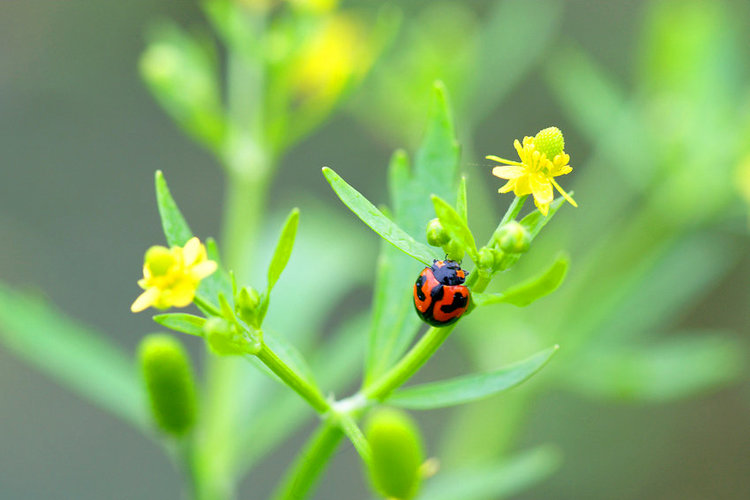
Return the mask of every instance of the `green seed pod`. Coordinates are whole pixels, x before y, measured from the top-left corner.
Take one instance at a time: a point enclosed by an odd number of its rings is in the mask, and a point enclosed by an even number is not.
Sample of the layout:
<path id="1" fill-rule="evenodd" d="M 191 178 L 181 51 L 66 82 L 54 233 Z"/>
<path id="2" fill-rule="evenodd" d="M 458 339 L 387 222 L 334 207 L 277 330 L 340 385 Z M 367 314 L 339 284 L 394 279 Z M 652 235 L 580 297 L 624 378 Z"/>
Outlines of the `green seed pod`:
<path id="1" fill-rule="evenodd" d="M 537 151 L 544 153 L 549 160 L 553 160 L 555 156 L 562 153 L 564 149 L 564 138 L 562 132 L 556 127 L 548 127 L 538 132 L 534 138 L 534 146 Z"/>
<path id="2" fill-rule="evenodd" d="M 420 479 L 420 467 L 424 459 L 423 447 L 417 426 L 407 414 L 397 410 L 384 408 L 376 410 L 369 418 L 365 431 L 372 453 L 372 459 L 370 465 L 370 478 L 376 490 L 386 497 L 407 500 L 414 497 L 419 487 Z"/>
<path id="3" fill-rule="evenodd" d="M 158 427 L 166 433 L 174 435 L 183 435 L 193 427 L 196 419 L 196 390 L 190 360 L 183 346 L 174 338 L 165 334 L 153 334 L 145 337 L 139 347 L 139 356 L 142 373 L 149 398 L 153 417 Z"/>
<path id="4" fill-rule="evenodd" d="M 526 252 L 529 248 L 531 240 L 529 233 L 521 224 L 515 221 L 512 221 L 499 228 L 493 237 L 495 243 L 504 253 L 513 253 L 517 254 Z"/>
<path id="5" fill-rule="evenodd" d="M 450 237 L 443 227 L 438 218 L 433 218 L 428 224 L 426 228 L 426 238 L 429 245 L 437 247 L 441 247 L 445 245 L 450 241 Z"/>
<path id="6" fill-rule="evenodd" d="M 251 287 L 243 287 L 236 296 L 235 300 L 237 313 L 242 320 L 251 325 L 255 325 L 258 311 L 261 301 L 261 297 L 258 291 Z"/>

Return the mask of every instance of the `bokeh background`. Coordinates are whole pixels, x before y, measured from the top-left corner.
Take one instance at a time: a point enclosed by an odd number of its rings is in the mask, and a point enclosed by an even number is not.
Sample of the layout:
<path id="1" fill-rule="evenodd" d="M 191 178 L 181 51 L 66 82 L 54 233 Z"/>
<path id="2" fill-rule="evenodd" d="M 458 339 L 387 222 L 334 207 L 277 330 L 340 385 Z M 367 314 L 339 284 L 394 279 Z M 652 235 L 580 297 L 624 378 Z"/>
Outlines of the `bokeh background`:
<path id="1" fill-rule="evenodd" d="M 560 365 L 598 368 L 590 377 L 614 383 L 581 383 L 571 370 L 552 371 L 545 391 L 525 406 L 512 447 L 523 448 L 551 442 L 563 458 L 555 473 L 515 498 L 700 499 L 750 499 L 750 385 L 746 376 L 750 260 L 747 255 L 747 204 L 750 155 L 750 6 L 745 2 L 580 1 L 550 2 L 544 12 L 528 11 L 513 24 L 519 32 L 532 33 L 531 42 L 514 31 L 492 32 L 493 50 L 474 50 L 475 38 L 497 7 L 496 2 L 404 2 L 401 34 L 364 83 L 329 121 L 288 153 L 273 184 L 269 217 L 275 221 L 293 205 L 300 206 L 311 235 L 326 222 L 314 218 L 335 211 L 360 240 L 343 268 L 361 275 L 338 277 L 359 283 L 337 314 L 366 306 L 378 240 L 344 211 L 320 175 L 320 166 L 330 165 L 373 200 L 386 202 L 385 165 L 397 145 L 413 150 L 424 129 L 432 79 L 443 78 L 453 98 L 459 139 L 465 145 L 462 166 L 469 178 L 472 219 L 488 232 L 507 201 L 498 199 L 484 154 L 512 155 L 511 141 L 555 123 L 563 130 L 575 170 L 562 185 L 575 190 L 581 209 L 563 208 L 537 254 L 568 248 L 574 261 L 569 284 L 524 315 L 499 310 L 473 321 L 474 340 L 451 341 L 420 377 L 491 367 L 517 358 L 541 341 L 533 332 L 524 337 L 529 316 L 543 317 L 553 335 L 541 339 L 562 345 Z M 162 240 L 152 188 L 153 171 L 162 169 L 196 234 L 216 236 L 221 216 L 223 177 L 213 158 L 181 133 L 156 105 L 136 70 L 148 27 L 165 18 L 193 28 L 205 23 L 194 1 L 140 0 L 116 2 L 34 0 L 0 3 L 0 279 L 16 287 L 45 296 L 61 310 L 99 330 L 126 351 L 133 352 L 143 334 L 157 329 L 147 316 L 130 314 L 144 248 Z M 146 437 L 80 399 L 0 346 L 0 499 L 179 498 L 179 479 L 167 458 Z M 418 415 L 434 454 L 453 449 L 453 461 L 483 453 L 483 437 L 441 445 L 452 426 L 502 421 L 505 408 L 520 403 L 501 395 L 463 416 L 452 410 Z M 353 450 L 344 445 L 322 483 L 317 498 L 344 499 L 368 497 Z M 252 472 L 240 488 L 240 498 L 263 498 L 304 438 L 308 427 Z M 624 303 L 604 309 L 592 324 L 606 341 L 598 340 L 580 322 L 580 311 L 596 310 L 602 300 Z M 468 90 L 480 73 L 494 75 L 498 98 Z M 566 342 L 597 346 L 581 357 L 565 359 Z M 680 344 L 681 335 L 693 338 L 698 330 L 711 336 L 707 344 Z M 677 339 L 677 348 L 650 349 L 656 338 Z M 663 245 L 669 248 L 644 265 L 637 257 Z M 617 385 L 623 372 L 645 379 Z M 621 295 L 607 295 L 625 281 L 631 287 Z M 188 346 L 199 360 L 201 347 L 196 341 Z M 620 330 L 640 329 L 635 339 Z M 350 2 L 366 10 L 374 3 Z M 606 254 L 587 253 L 603 245 Z"/>

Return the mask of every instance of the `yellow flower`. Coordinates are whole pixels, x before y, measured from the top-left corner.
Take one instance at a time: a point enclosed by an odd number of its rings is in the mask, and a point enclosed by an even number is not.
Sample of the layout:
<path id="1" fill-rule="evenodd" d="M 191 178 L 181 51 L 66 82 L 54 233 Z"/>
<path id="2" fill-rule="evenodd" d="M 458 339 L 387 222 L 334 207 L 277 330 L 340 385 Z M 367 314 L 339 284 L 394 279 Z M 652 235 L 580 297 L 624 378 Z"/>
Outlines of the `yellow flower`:
<path id="1" fill-rule="evenodd" d="M 562 149 L 562 135 L 559 130 L 554 129 L 559 135 L 559 151 L 554 151 L 555 156 L 550 160 L 545 152 L 539 151 L 535 146 L 535 138 L 525 136 L 522 145 L 517 139 L 513 144 L 519 155 L 520 162 L 507 160 L 493 155 L 486 156 L 486 158 L 504 164 L 504 166 L 494 167 L 492 173 L 498 177 L 509 181 L 499 189 L 500 194 L 513 191 L 516 196 L 533 195 L 535 204 L 544 216 L 548 214 L 550 204 L 554 198 L 553 185 L 571 205 L 578 207 L 576 203 L 570 195 L 564 191 L 554 178 L 568 173 L 573 170 L 569 165 L 569 156 Z M 550 129 L 545 129 L 536 136 L 547 135 Z"/>
<path id="2" fill-rule="evenodd" d="M 131 311 L 135 313 L 142 311 L 149 307 L 164 309 L 171 307 L 185 307 L 192 302 L 201 280 L 213 273 L 217 268 L 217 263 L 207 259 L 206 249 L 197 237 L 193 237 L 182 247 L 176 246 L 169 249 L 162 246 L 151 247 L 145 254 L 143 272 L 145 277 L 138 281 L 138 285 L 145 290 L 134 302 L 131 306 Z"/>
<path id="3" fill-rule="evenodd" d="M 307 42 L 300 52 L 294 66 L 291 76 L 296 93 L 303 99 L 319 99 L 325 101 L 332 101 L 339 97 L 346 87 L 366 74 L 373 62 L 375 56 L 366 33 L 365 25 L 353 16 L 336 12 L 324 20 L 318 29 Z"/>

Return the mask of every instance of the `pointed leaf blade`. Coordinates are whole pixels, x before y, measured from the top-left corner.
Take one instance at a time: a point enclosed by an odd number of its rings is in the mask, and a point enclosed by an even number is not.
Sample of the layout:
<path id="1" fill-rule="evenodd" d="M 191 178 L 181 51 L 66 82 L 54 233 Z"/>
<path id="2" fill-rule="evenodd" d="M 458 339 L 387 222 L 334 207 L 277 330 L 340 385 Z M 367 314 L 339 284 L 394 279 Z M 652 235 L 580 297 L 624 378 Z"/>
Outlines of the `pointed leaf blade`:
<path id="1" fill-rule="evenodd" d="M 371 203 L 360 193 L 347 183 L 331 169 L 326 167 L 322 171 L 334 191 L 344 204 L 367 225 L 384 239 L 406 254 L 427 265 L 431 265 L 433 260 L 437 257 L 431 248 L 417 242 Z"/>
<path id="2" fill-rule="evenodd" d="M 569 260 L 567 256 L 561 253 L 549 268 L 539 275 L 531 278 L 508 289 L 504 292 L 495 294 L 491 293 L 476 293 L 472 294 L 472 299 L 476 306 L 480 306 L 499 303 L 506 303 L 521 307 L 525 307 L 539 299 L 555 291 L 563 282 L 569 266 Z"/>
<path id="3" fill-rule="evenodd" d="M 167 328 L 186 334 L 198 336 L 203 336 L 203 327 L 206 321 L 205 318 L 185 313 L 171 313 L 169 314 L 165 314 L 157 315 L 152 318 L 155 322 Z"/>
<path id="4" fill-rule="evenodd" d="M 171 194 L 162 171 L 158 170 L 155 174 L 155 183 L 158 208 L 162 223 L 163 231 L 167 241 L 170 246 L 184 246 L 193 235 L 186 221 Z"/>
<path id="5" fill-rule="evenodd" d="M 476 264 L 478 260 L 478 253 L 475 240 L 473 234 L 460 214 L 449 204 L 434 194 L 431 198 L 437 215 L 444 228 L 451 238 L 459 242 Z"/>
<path id="6" fill-rule="evenodd" d="M 291 212 L 286 221 L 283 228 L 269 266 L 268 273 L 267 295 L 275 285 L 288 262 L 292 252 L 299 222 L 299 209 L 294 208 Z"/>
<path id="7" fill-rule="evenodd" d="M 495 371 L 483 374 L 473 374 L 437 382 L 418 385 L 398 390 L 388 399 L 388 403 L 400 407 L 419 410 L 439 408 L 463 404 L 488 397 L 517 386 L 539 371 L 551 358 L 558 350 L 559 346 L 554 346 L 532 356 L 525 360 Z"/>
<path id="8" fill-rule="evenodd" d="M 57 382 L 138 428 L 147 429 L 149 420 L 143 391 L 133 359 L 109 342 L 105 336 L 73 321 L 44 301 L 15 291 L 0 283 L 0 340 L 20 357 L 51 377 Z"/>

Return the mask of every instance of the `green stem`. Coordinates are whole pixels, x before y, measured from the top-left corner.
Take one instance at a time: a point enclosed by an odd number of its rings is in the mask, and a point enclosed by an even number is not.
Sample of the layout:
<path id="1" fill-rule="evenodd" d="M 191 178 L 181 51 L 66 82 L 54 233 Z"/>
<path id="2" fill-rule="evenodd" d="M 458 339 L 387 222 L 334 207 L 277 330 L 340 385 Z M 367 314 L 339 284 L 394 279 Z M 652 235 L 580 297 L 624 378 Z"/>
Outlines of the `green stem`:
<path id="1" fill-rule="evenodd" d="M 221 317 L 222 315 L 220 311 L 214 306 L 197 295 L 194 298 L 194 302 L 199 308 L 213 316 Z"/>
<path id="2" fill-rule="evenodd" d="M 299 455 L 272 497 L 275 500 L 299 500 L 305 498 L 312 490 L 320 475 L 325 468 L 343 436 L 341 429 L 331 423 L 327 422 L 321 425 L 310 439 L 304 449 Z"/>
<path id="3" fill-rule="evenodd" d="M 260 351 L 256 354 L 257 358 L 276 374 L 283 382 L 296 392 L 312 406 L 318 413 L 325 414 L 331 409 L 329 404 L 316 387 L 305 380 L 295 371 L 287 365 L 264 343 Z"/>

